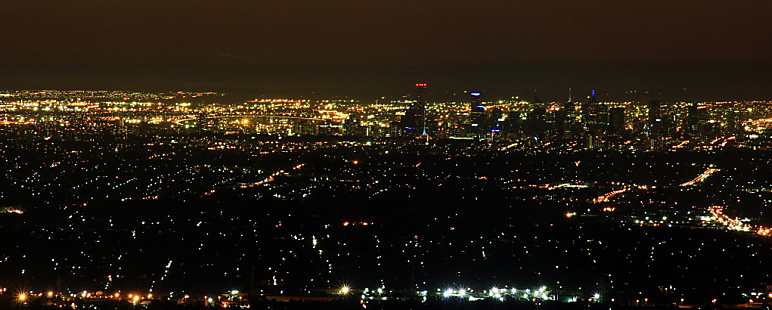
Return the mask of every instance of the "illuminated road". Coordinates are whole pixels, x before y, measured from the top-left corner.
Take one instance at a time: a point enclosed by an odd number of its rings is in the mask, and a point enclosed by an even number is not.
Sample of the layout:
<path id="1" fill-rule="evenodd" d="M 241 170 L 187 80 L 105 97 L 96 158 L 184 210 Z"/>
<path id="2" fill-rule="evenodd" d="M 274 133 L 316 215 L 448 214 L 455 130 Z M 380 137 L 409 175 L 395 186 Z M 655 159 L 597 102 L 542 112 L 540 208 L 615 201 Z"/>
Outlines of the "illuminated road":
<path id="1" fill-rule="evenodd" d="M 708 208 L 711 215 L 710 219 L 715 222 L 720 224 L 726 227 L 731 230 L 742 231 L 747 232 L 751 230 L 751 226 L 745 223 L 736 217 L 732 218 L 723 213 L 724 207 L 720 206 L 712 206 Z"/>
<path id="2" fill-rule="evenodd" d="M 708 209 L 711 215 L 709 218 L 705 218 L 703 222 L 712 222 L 717 223 L 730 230 L 745 232 L 753 232 L 758 235 L 763 236 L 768 236 L 772 235 L 772 228 L 758 225 L 752 225 L 748 223 L 749 219 L 742 220 L 737 217 L 732 218 L 724 213 L 724 207 L 720 206 L 712 206 Z"/>
<path id="3" fill-rule="evenodd" d="M 263 185 L 274 181 L 274 177 L 281 175 L 288 175 L 289 173 L 283 169 L 274 172 L 270 174 L 262 180 L 256 182 L 246 183 L 239 183 L 233 187 L 246 188 L 250 188 Z M 202 194 L 204 196 L 208 196 L 213 194 L 217 192 L 217 189 L 212 189 Z M 298 170 L 307 164 L 303 163 L 292 167 L 291 170 Z"/>
<path id="4" fill-rule="evenodd" d="M 206 119 L 212 119 L 235 118 L 241 118 L 245 119 L 258 118 L 269 118 L 292 119 L 299 120 L 322 121 L 334 121 L 339 122 L 345 120 L 340 118 L 319 118 L 305 117 L 295 116 L 273 115 L 265 115 L 249 114 L 244 115 L 227 115 L 207 116 Z M 185 122 L 198 120 L 196 117 L 189 117 L 180 119 L 174 121 L 174 124 L 181 125 Z"/>
<path id="5" fill-rule="evenodd" d="M 602 203 L 609 202 L 611 198 L 612 198 L 617 195 L 633 189 L 647 190 L 649 186 L 641 185 L 639 186 L 625 186 L 624 188 L 612 191 L 597 197 L 592 200 L 593 203 Z"/>
<path id="6" fill-rule="evenodd" d="M 249 183 L 240 183 L 239 186 L 241 188 L 248 188 L 262 185 L 273 181 L 275 176 L 278 176 L 283 174 L 287 174 L 284 169 L 281 169 L 271 174 L 264 179 L 260 181 Z M 291 168 L 293 170 L 298 170 L 302 168 L 302 167 L 306 165 L 304 162 L 303 164 L 299 164 Z"/>
<path id="7" fill-rule="evenodd" d="M 714 173 L 720 171 L 720 169 L 716 168 L 708 168 L 702 173 L 691 180 L 683 183 L 678 186 L 685 187 L 690 186 L 695 184 L 696 183 L 702 182 L 709 177 Z"/>

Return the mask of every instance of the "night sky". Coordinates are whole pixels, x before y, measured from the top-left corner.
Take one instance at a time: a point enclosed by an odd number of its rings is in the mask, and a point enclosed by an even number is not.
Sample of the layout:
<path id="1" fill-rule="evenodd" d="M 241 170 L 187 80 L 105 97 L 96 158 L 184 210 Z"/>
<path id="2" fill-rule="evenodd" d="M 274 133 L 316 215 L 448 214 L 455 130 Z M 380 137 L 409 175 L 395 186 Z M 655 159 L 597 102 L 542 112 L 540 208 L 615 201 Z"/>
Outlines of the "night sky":
<path id="1" fill-rule="evenodd" d="M 772 63 L 772 42 L 770 38 L 772 2 L 764 0 L 716 1 L 645 1 L 591 0 L 587 1 L 425 0 L 257 0 L 117 1 L 113 0 L 29 1 L 0 1 L 0 74 L 0 88 L 17 87 L 147 87 L 147 80 L 163 79 L 158 68 L 130 74 L 114 65 L 144 65 L 355 66 L 412 66 L 407 75 L 401 70 L 396 79 L 430 78 L 436 71 L 425 74 L 414 66 L 441 65 L 561 63 L 716 63 L 753 62 Z M 237 80 L 247 85 L 278 80 L 264 75 L 275 71 L 250 72 L 244 79 L 220 71 L 214 73 L 218 80 Z M 221 82 L 169 77 L 166 82 L 193 87 L 217 87 Z M 763 71 L 750 73 L 749 80 L 735 81 L 738 85 L 756 84 L 759 89 L 772 78 Z M 542 74 L 515 69 L 491 74 L 452 69 L 458 76 L 471 75 Z M 637 85 L 616 85 L 608 87 L 650 87 L 645 83 Z M 722 87 L 714 80 L 707 88 Z M 393 81 L 407 86 L 415 81 Z M 206 75 L 207 69 L 199 69 L 197 74 Z M 114 79 L 114 84 L 95 83 Z M 469 82 L 487 82 L 483 77 Z M 309 78 L 307 73 L 298 73 L 298 77 Z M 73 77 L 61 72 L 77 72 Z M 535 84 L 538 89 L 552 86 Z M 661 80 L 655 76 L 644 80 Z M 578 75 L 574 71 L 563 75 Z"/>

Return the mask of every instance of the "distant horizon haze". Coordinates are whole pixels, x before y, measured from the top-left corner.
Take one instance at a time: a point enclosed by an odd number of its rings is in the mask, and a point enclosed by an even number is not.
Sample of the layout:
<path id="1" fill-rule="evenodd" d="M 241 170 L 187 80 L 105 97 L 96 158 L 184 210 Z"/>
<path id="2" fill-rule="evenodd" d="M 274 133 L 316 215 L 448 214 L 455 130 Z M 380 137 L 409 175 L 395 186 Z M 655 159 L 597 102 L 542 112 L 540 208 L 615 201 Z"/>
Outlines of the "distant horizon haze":
<path id="1" fill-rule="evenodd" d="M 568 97 L 568 88 L 572 88 L 574 101 L 583 101 L 594 88 L 600 101 L 643 101 L 660 98 L 665 102 L 693 101 L 772 100 L 772 62 L 666 63 L 575 63 L 551 62 L 543 63 L 404 65 L 256 65 L 114 64 L 0 64 L 0 90 L 49 89 L 71 90 L 78 89 L 128 90 L 141 91 L 168 91 L 175 90 L 228 92 L 247 98 L 264 98 L 355 99 L 367 102 L 378 100 L 395 100 L 415 96 L 415 83 L 427 83 L 427 101 L 468 101 L 468 91 L 482 91 L 484 100 L 519 99 L 530 101 L 536 96 L 547 102 L 565 102 Z"/>

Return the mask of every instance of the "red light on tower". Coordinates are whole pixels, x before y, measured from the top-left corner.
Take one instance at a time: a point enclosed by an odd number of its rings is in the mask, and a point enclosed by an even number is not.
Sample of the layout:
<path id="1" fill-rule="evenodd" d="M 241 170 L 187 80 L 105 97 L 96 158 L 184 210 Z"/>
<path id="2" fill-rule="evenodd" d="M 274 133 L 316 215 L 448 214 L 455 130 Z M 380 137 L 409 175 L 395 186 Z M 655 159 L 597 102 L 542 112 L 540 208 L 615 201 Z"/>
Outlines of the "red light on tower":
<path id="1" fill-rule="evenodd" d="M 418 83 L 417 82 L 416 87 L 425 87 L 423 88 L 427 87 L 427 84 L 425 83 Z"/>

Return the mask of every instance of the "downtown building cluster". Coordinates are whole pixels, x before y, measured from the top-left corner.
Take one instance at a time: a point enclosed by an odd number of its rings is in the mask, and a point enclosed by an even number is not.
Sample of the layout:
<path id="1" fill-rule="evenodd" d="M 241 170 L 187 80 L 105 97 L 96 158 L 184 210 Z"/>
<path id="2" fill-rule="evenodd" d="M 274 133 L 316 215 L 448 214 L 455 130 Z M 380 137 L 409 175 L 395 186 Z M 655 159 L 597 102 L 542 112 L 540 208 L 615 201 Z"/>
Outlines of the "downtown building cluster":
<path id="1" fill-rule="evenodd" d="M 54 138 L 64 135 L 78 136 L 82 129 L 103 129 L 115 134 L 165 132 L 212 134 L 260 134 L 282 136 L 345 136 L 372 139 L 395 139 L 404 141 L 463 140 L 509 143 L 519 148 L 566 147 L 588 150 L 634 149 L 641 151 L 659 151 L 673 149 L 709 148 L 716 144 L 743 142 L 751 146 L 757 138 L 770 136 L 772 101 L 720 102 L 682 102 L 666 103 L 659 99 L 620 102 L 602 101 L 594 90 L 581 100 L 575 99 L 570 90 L 566 102 L 544 102 L 535 96 L 530 102 L 518 98 L 486 100 L 483 92 L 466 92 L 467 101 L 430 101 L 427 84 L 416 84 L 415 96 L 405 96 L 398 100 L 380 100 L 368 103 L 353 99 L 255 99 L 242 102 L 222 102 L 234 99 L 225 94 L 208 92 L 175 92 L 154 94 L 134 92 L 74 91 L 41 91 L 7 92 L 0 94 L 1 121 L 5 124 L 27 124 L 33 132 L 49 132 Z M 763 142 L 756 147 L 767 147 Z"/>
<path id="2" fill-rule="evenodd" d="M 617 147 L 622 144 L 642 150 L 665 150 L 675 146 L 685 147 L 682 141 L 692 141 L 692 146 L 721 137 L 743 140 L 769 134 L 765 119 L 770 115 L 770 103 L 761 101 L 749 102 L 679 102 L 667 104 L 656 98 L 643 102 L 604 102 L 599 100 L 594 90 L 583 100 L 574 100 L 570 88 L 567 102 L 561 103 L 555 102 L 545 103 L 535 96 L 532 102 L 513 100 L 483 101 L 481 92 L 469 92 L 469 103 L 456 103 L 457 109 L 447 109 L 448 103 L 427 104 L 424 98 L 427 84 L 417 84 L 417 98 L 409 104 L 400 120 L 391 123 L 391 135 L 420 139 L 437 138 L 512 141 L 519 141 L 532 145 L 548 143 L 570 143 L 586 149 L 602 150 Z M 360 133 L 354 125 L 361 124 L 360 115 L 352 114 L 347 121 L 350 125 L 347 133 L 355 135 Z"/>

